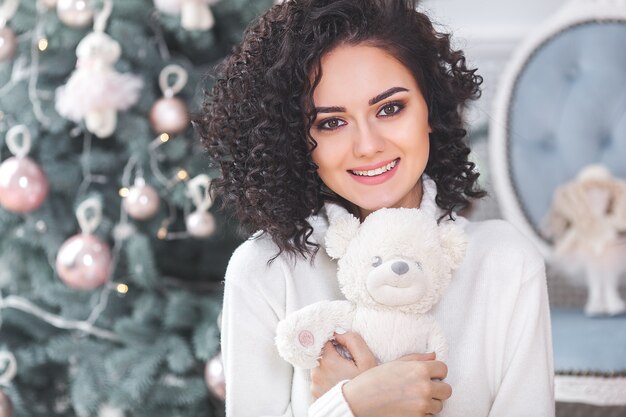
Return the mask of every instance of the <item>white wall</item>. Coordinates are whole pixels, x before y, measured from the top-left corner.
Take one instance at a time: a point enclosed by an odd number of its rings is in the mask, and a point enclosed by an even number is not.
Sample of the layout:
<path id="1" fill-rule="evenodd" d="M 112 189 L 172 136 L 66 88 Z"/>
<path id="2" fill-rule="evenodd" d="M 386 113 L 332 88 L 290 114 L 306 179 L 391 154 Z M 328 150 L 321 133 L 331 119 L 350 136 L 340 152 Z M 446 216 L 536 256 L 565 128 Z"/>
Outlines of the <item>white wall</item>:
<path id="1" fill-rule="evenodd" d="M 557 11 L 567 0 L 430 0 L 422 0 L 420 7 L 436 22 L 439 30 L 452 33 L 455 47 L 463 49 L 470 64 L 477 67 L 484 79 L 483 88 L 483 95 L 470 114 L 469 118 L 471 123 L 486 123 L 490 118 L 492 102 L 501 74 L 516 46 L 535 28 Z"/>
<path id="2" fill-rule="evenodd" d="M 554 13 L 566 0 L 519 0 L 515 1 L 507 0 L 422 0 L 422 8 L 426 11 L 440 23 L 448 26 L 456 34 L 461 37 L 485 39 L 503 37 L 508 39 L 521 37 L 547 17 Z"/>

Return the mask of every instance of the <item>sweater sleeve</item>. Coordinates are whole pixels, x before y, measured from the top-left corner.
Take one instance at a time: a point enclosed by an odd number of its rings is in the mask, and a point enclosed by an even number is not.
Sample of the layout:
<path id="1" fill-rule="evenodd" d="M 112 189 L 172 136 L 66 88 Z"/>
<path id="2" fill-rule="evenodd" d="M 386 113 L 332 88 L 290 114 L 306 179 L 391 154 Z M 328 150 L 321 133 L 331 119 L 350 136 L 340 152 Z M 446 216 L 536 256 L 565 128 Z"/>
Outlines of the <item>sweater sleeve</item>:
<path id="1" fill-rule="evenodd" d="M 249 282 L 280 271 L 275 268 L 269 268 L 264 272 L 256 268 L 260 267 L 246 257 L 253 254 L 239 250 L 232 257 L 226 272 L 222 315 L 221 344 L 226 386 L 226 416 L 231 417 L 293 416 L 290 402 L 293 368 L 280 358 L 274 346 L 274 330 L 279 319 L 271 305 Z"/>
<path id="2" fill-rule="evenodd" d="M 294 376 L 294 368 L 279 356 L 274 340 L 276 325 L 285 316 L 284 305 L 279 301 L 282 292 L 279 284 L 284 273 L 281 268 L 279 259 L 268 266 L 254 244 L 246 242 L 233 255 L 229 263 L 226 274 L 222 316 L 221 344 L 226 386 L 225 404 L 227 417 L 269 417 L 273 416 L 294 417 L 294 409 L 302 409 L 301 404 L 292 408 L 292 387 Z M 329 391 L 317 400 L 314 407 L 309 412 L 309 417 L 353 417 L 343 396 L 340 384 L 336 388 Z M 268 288 L 261 289 L 259 283 L 268 284 Z M 293 401 L 309 401 L 300 398 Z"/>
<path id="3" fill-rule="evenodd" d="M 506 340 L 505 368 L 500 386 L 497 392 L 488 417 L 519 417 L 532 415 L 548 417 L 555 417 L 554 390 L 554 370 L 550 319 L 545 270 L 542 265 L 532 273 L 521 285 L 514 309 Z"/>

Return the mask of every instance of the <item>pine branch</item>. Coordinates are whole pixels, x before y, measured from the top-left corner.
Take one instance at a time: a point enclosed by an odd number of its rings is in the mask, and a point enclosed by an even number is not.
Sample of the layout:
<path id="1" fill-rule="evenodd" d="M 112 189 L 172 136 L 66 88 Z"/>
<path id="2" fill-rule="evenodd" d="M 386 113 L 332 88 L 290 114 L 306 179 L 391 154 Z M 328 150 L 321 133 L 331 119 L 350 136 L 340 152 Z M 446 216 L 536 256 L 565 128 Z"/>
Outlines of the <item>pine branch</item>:
<path id="1" fill-rule="evenodd" d="M 105 339 L 117 342 L 121 341 L 117 335 L 110 331 L 98 328 L 85 321 L 69 320 L 57 315 L 48 312 L 35 305 L 29 301 L 23 298 L 15 296 L 9 296 L 0 300 L 0 310 L 7 308 L 13 308 L 33 315 L 38 317 L 52 325 L 58 328 L 72 330 L 79 330 L 92 335 Z"/>

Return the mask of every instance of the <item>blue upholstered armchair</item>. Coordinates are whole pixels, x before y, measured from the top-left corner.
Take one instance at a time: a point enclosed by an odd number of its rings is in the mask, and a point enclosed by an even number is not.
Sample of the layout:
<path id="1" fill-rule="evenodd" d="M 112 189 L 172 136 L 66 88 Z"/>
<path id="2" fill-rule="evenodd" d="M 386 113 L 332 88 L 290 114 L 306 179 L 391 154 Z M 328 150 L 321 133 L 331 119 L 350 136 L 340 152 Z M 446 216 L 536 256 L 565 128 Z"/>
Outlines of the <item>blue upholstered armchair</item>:
<path id="1" fill-rule="evenodd" d="M 551 267 L 553 257 L 553 245 L 542 232 L 541 224 L 548 211 L 557 187 L 572 180 L 586 166 L 593 163 L 603 164 L 617 177 L 626 179 L 626 0 L 575 0 L 565 6 L 520 47 L 503 76 L 494 110 L 494 119 L 490 127 L 490 152 L 493 183 L 503 215 L 536 243 Z M 583 315 L 582 307 L 562 309 L 551 292 L 556 375 L 556 401 L 587 403 L 604 406 L 626 406 L 626 315 L 608 318 L 589 318 Z M 554 270 L 549 268 L 548 281 L 553 279 Z"/>

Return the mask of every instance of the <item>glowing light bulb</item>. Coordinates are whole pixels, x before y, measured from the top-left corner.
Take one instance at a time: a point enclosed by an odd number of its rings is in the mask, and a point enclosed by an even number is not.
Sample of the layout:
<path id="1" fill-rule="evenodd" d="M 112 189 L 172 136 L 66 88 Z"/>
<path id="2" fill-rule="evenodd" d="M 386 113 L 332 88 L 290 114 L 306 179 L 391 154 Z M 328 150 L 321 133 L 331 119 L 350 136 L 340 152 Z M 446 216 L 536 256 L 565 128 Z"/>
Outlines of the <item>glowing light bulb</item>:
<path id="1" fill-rule="evenodd" d="M 45 38 L 41 38 L 38 42 L 38 48 L 41 52 L 45 51 L 48 47 L 49 44 L 47 39 Z"/>
<path id="2" fill-rule="evenodd" d="M 189 176 L 187 172 L 183 169 L 180 169 L 177 174 L 177 178 L 182 181 L 182 180 L 186 180 Z"/>

